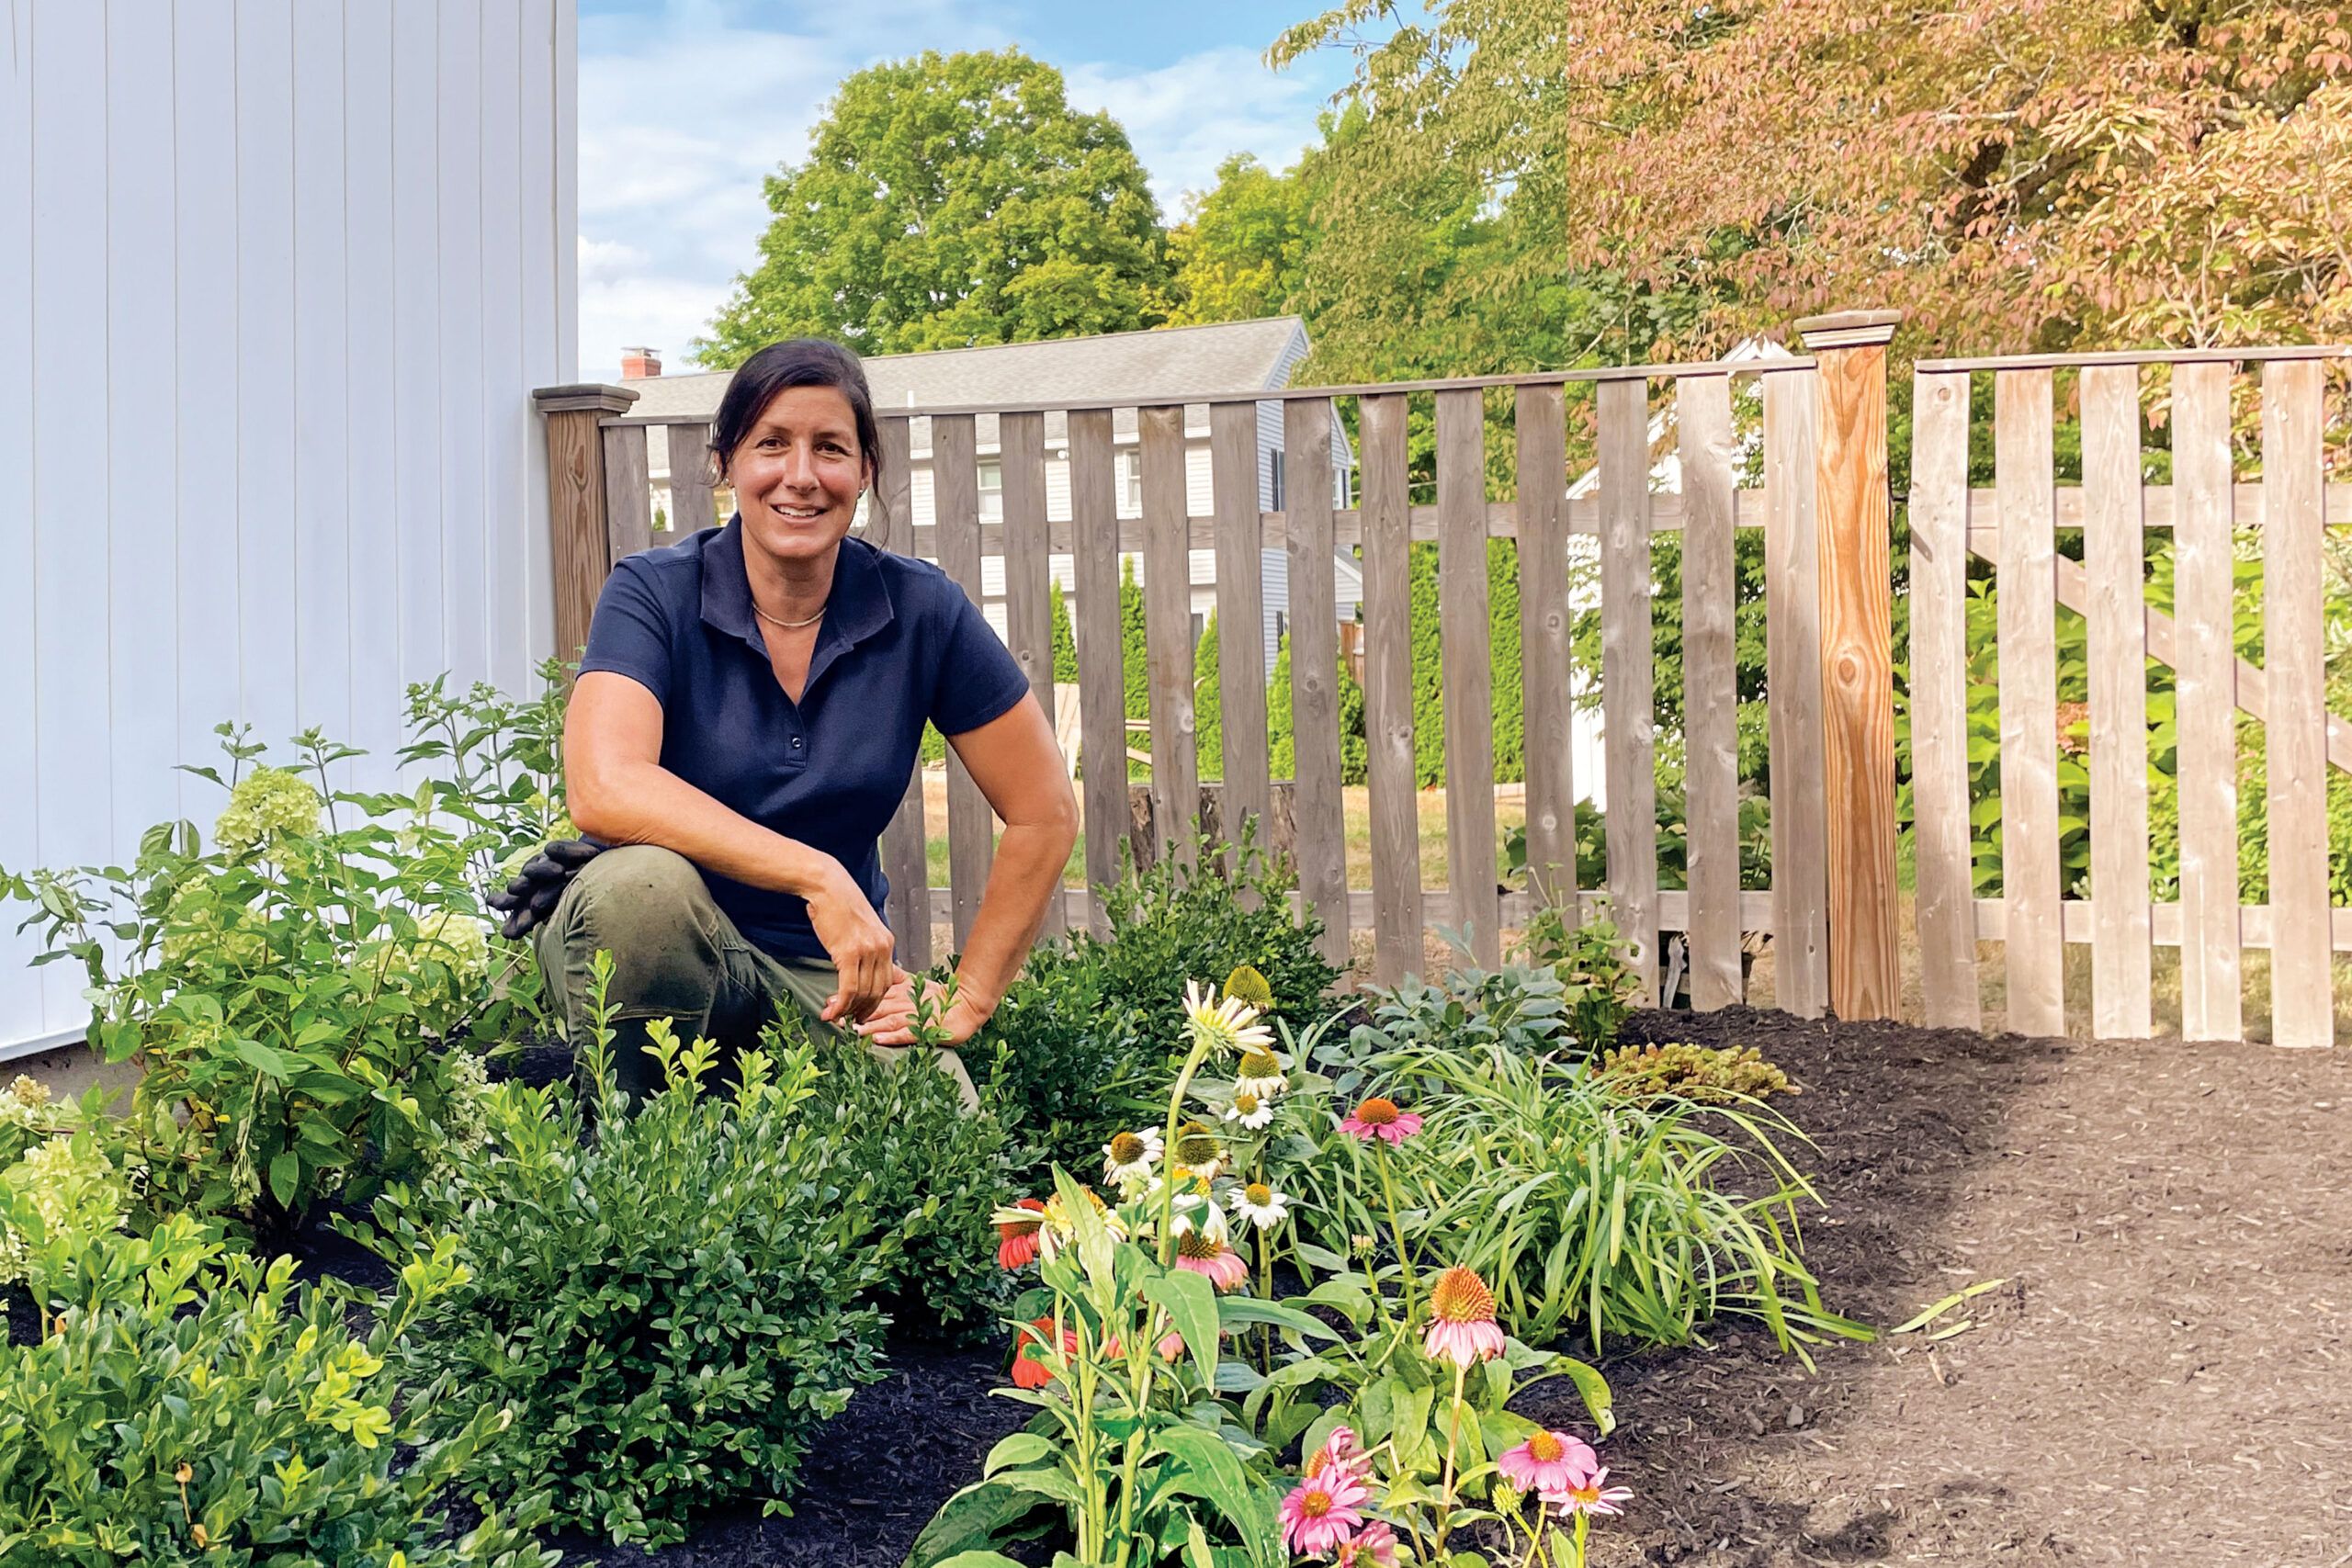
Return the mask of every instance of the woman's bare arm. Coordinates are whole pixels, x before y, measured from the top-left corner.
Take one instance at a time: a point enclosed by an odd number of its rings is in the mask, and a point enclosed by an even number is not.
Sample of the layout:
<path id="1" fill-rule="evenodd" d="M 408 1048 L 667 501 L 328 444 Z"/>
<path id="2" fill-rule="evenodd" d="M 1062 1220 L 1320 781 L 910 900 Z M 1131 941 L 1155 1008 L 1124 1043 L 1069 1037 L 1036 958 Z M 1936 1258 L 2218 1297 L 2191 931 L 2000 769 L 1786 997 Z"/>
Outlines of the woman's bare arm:
<path id="1" fill-rule="evenodd" d="M 849 873 L 836 858 L 755 823 L 660 765 L 664 710 L 650 692 L 627 675 L 593 671 L 579 677 L 571 697 L 564 736 L 567 805 L 580 831 L 607 845 L 650 843 L 673 850 L 702 867 L 753 886 L 793 894 L 808 901 L 816 934 L 840 971 L 841 988 L 828 1003 L 824 1017 L 863 1017 L 885 995 L 896 976 L 890 935 Z"/>
<path id="2" fill-rule="evenodd" d="M 1041 707 L 1032 695 L 990 723 L 947 739 L 1004 827 L 957 973 L 957 998 L 943 1023 L 955 1043 L 967 1040 L 995 1010 L 1038 934 L 1048 897 L 1061 878 L 1078 832 L 1078 810 L 1065 761 Z M 865 1032 L 879 1044 L 904 1044 L 912 1041 L 899 992 L 865 1024 Z"/>

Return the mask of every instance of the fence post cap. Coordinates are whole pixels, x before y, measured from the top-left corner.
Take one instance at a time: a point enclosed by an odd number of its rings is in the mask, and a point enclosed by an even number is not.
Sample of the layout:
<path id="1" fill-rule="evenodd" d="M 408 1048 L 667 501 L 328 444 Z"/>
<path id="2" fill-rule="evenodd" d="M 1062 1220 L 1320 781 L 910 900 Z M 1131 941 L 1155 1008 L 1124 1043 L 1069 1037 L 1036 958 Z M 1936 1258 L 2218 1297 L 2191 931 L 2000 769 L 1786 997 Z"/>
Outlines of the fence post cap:
<path id="1" fill-rule="evenodd" d="M 1792 324 L 1808 352 L 1885 344 L 1905 315 L 1899 309 L 1840 311 L 1799 319 Z"/>
<path id="2" fill-rule="evenodd" d="M 532 396 L 535 406 L 543 414 L 581 412 L 593 412 L 602 414 L 622 414 L 639 399 L 639 393 L 629 389 L 605 384 L 588 383 L 535 389 Z"/>

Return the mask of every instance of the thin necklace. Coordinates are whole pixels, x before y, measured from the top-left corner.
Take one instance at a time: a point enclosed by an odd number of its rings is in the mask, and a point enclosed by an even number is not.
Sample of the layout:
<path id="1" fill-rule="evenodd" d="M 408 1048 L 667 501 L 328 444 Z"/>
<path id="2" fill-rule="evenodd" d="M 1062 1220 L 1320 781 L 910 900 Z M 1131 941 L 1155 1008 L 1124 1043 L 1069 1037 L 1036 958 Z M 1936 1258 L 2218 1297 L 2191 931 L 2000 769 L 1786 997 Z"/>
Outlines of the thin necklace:
<path id="1" fill-rule="evenodd" d="M 756 615 L 774 625 L 786 629 L 799 629 L 811 625 L 822 617 L 826 608 L 822 604 L 818 612 L 806 619 L 798 621 L 786 621 L 769 614 L 760 607 L 754 599 L 753 607 Z"/>

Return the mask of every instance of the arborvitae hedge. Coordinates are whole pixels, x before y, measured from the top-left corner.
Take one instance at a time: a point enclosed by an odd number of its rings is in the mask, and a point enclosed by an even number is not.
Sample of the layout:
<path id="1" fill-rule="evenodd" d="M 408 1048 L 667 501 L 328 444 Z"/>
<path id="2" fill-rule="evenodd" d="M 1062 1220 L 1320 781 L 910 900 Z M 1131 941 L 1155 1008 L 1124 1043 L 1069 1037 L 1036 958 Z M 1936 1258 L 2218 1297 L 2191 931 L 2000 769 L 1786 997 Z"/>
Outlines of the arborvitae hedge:
<path id="1" fill-rule="evenodd" d="M 1524 742 L 1519 585 L 1515 540 L 1487 540 L 1489 649 L 1493 700 L 1494 782 L 1517 782 L 1523 777 Z M 1437 546 L 1432 541 L 1411 545 L 1408 569 L 1417 783 L 1424 788 L 1445 784 L 1444 706 Z"/>
<path id="2" fill-rule="evenodd" d="M 1219 635 L 1217 613 L 1211 609 L 1194 660 L 1194 705 L 1196 750 L 1199 777 L 1204 780 L 1222 779 L 1222 731 Z"/>
<path id="3" fill-rule="evenodd" d="M 1272 752 L 1272 773 L 1274 778 L 1296 778 L 1296 759 L 1292 688 L 1292 646 L 1288 634 L 1281 640 L 1268 691 L 1269 730 Z M 1360 784 L 1365 781 L 1367 752 L 1364 725 L 1364 695 L 1343 657 L 1335 659 L 1340 738 L 1340 756 L 1343 784 Z"/>
<path id="4" fill-rule="evenodd" d="M 1050 589 L 1051 642 L 1054 680 L 1057 686 L 1076 685 L 1079 681 L 1079 670 L 1072 623 L 1062 587 L 1057 581 Z"/>

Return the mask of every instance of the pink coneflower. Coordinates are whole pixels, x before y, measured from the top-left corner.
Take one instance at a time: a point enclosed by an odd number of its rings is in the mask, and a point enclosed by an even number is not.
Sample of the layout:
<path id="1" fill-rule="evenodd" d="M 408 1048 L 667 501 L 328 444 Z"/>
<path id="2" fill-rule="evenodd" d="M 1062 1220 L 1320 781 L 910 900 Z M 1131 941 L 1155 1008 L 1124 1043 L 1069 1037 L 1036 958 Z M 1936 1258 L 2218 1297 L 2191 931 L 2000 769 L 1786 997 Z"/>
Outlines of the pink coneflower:
<path id="1" fill-rule="evenodd" d="M 1398 1561 L 1398 1545 L 1393 1531 L 1385 1522 L 1374 1520 L 1366 1523 L 1353 1540 L 1340 1543 L 1335 1560 L 1338 1568 L 1395 1568 Z"/>
<path id="2" fill-rule="evenodd" d="M 1248 1266 L 1222 1237 L 1213 1236 L 1200 1228 L 1185 1230 L 1177 1239 L 1175 1262 L 1178 1267 L 1204 1275 L 1220 1291 L 1232 1291 L 1247 1280 Z"/>
<path id="3" fill-rule="evenodd" d="M 1181 1333 L 1171 1330 L 1156 1342 L 1155 1349 L 1162 1359 L 1172 1363 L 1182 1358 L 1187 1348 Z"/>
<path id="4" fill-rule="evenodd" d="M 1367 1483 L 1372 1460 L 1350 1427 L 1341 1426 L 1334 1428 L 1317 1450 L 1307 1457 L 1303 1472 L 1306 1480 L 1344 1481 L 1357 1484 Z"/>
<path id="5" fill-rule="evenodd" d="M 1504 1354 L 1505 1338 L 1496 1321 L 1496 1298 L 1475 1270 L 1456 1266 L 1442 1272 L 1430 1290 L 1430 1320 L 1424 1340 L 1425 1353 L 1433 1360 L 1449 1361 L 1461 1369 Z"/>
<path id="6" fill-rule="evenodd" d="M 1598 1467 L 1597 1454 L 1588 1445 L 1566 1433 L 1542 1429 L 1496 1460 L 1498 1472 L 1522 1493 L 1548 1495 L 1563 1492 Z"/>
<path id="7" fill-rule="evenodd" d="M 1038 1236 L 1046 1207 L 1045 1202 L 1034 1198 L 1023 1198 L 1014 1207 L 1038 1215 L 1037 1219 L 1006 1220 L 996 1224 L 1001 1239 L 997 1256 L 1001 1267 L 1009 1270 L 1017 1269 L 1035 1260 L 1039 1250 Z"/>
<path id="8" fill-rule="evenodd" d="M 1628 1487 L 1603 1487 L 1608 1472 L 1605 1467 L 1596 1467 L 1587 1472 L 1580 1472 L 1567 1489 L 1544 1494 L 1544 1501 L 1566 1519 L 1580 1515 L 1621 1515 L 1623 1510 L 1619 1506 L 1634 1495 Z"/>
<path id="9" fill-rule="evenodd" d="M 1359 1506 L 1369 1499 L 1367 1490 L 1351 1480 L 1320 1478 L 1305 1480 L 1283 1499 L 1279 1508 L 1284 1542 L 1294 1552 L 1307 1555 L 1329 1554 L 1351 1539 L 1364 1520 Z"/>
<path id="10" fill-rule="evenodd" d="M 1381 1139 L 1396 1146 L 1422 1129 L 1423 1120 L 1419 1114 L 1402 1111 L 1389 1099 L 1375 1096 L 1363 1100 L 1340 1123 L 1342 1131 L 1364 1141 Z"/>

